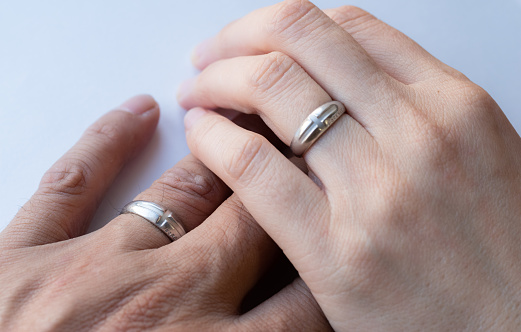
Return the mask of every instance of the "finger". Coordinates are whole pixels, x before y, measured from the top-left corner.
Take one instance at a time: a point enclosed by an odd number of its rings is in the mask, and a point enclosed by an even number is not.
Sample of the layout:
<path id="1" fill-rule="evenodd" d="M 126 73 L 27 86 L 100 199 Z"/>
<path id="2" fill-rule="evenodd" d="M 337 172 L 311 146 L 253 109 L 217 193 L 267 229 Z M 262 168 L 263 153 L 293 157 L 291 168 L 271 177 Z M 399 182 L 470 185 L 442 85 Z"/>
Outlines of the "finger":
<path id="1" fill-rule="evenodd" d="M 138 195 L 135 199 L 148 201 L 158 204 L 164 208 L 173 211 L 177 220 L 189 231 L 195 228 L 214 212 L 217 207 L 222 204 L 231 193 L 230 189 L 200 161 L 192 155 L 188 155 L 166 172 L 146 190 Z M 157 248 L 170 243 L 170 239 L 158 229 L 143 218 L 135 215 L 122 215 L 111 222 L 105 227 L 103 236 L 117 239 L 117 248 L 125 250 L 137 250 Z M 244 125 L 264 136 L 274 136 L 258 117 L 241 114 L 234 117 L 234 121 Z M 271 140 L 277 144 L 276 139 Z"/>
<path id="2" fill-rule="evenodd" d="M 320 243 L 320 235 L 327 231 L 329 216 L 328 203 L 325 195 L 315 183 L 281 154 L 261 136 L 247 131 L 237 126 L 225 118 L 213 112 L 195 108 L 188 112 L 185 118 L 187 141 L 192 152 L 198 158 L 227 184 L 239 197 L 248 210 L 270 236 L 284 251 L 292 262 L 298 261 L 299 253 L 306 253 L 309 249 L 301 243 Z M 316 220 L 312 227 L 303 221 Z"/>
<path id="3" fill-rule="evenodd" d="M 190 231 L 196 227 L 214 212 L 216 208 L 224 202 L 231 192 L 229 188 L 201 162 L 192 155 L 188 155 L 167 171 L 147 189 L 138 195 L 134 200 L 143 200 L 155 203 L 173 212 L 177 221 L 181 222 L 186 231 Z M 102 236 L 113 238 L 116 246 L 120 249 L 128 251 L 158 248 L 172 241 L 158 228 L 140 216 L 129 214 L 125 214 L 117 217 L 101 229 Z"/>
<path id="4" fill-rule="evenodd" d="M 289 146 L 294 134 L 307 116 L 317 107 L 331 100 L 328 94 L 292 59 L 280 52 L 274 52 L 265 55 L 235 58 L 217 61 L 206 68 L 195 80 L 189 81 L 180 90 L 179 103 L 187 109 L 199 105 L 205 108 L 229 108 L 243 112 L 260 114 L 263 119 L 274 132 L 285 144 Z M 338 182 L 338 177 L 332 178 L 326 175 L 337 173 L 338 168 L 345 168 L 346 163 L 342 158 L 346 153 L 345 141 L 349 144 L 350 160 L 358 163 L 364 161 L 364 157 L 356 153 L 365 149 L 355 147 L 355 145 L 367 146 L 373 139 L 365 129 L 348 115 L 344 115 L 307 153 L 306 160 L 313 171 L 327 187 L 328 182 Z M 324 160 L 328 160 L 328 165 L 324 167 Z M 221 73 L 228 73 L 224 77 Z M 348 165 L 354 166 L 352 161 Z"/>
<path id="5" fill-rule="evenodd" d="M 391 104 L 399 100 L 399 84 L 376 65 L 374 61 L 349 33 L 335 23 L 319 9 L 308 1 L 298 0 L 288 0 L 276 5 L 258 10 L 229 25 L 214 38 L 200 45 L 195 51 L 194 62 L 197 67 L 204 68 L 217 60 L 231 57 L 269 53 L 273 51 L 279 51 L 288 55 L 301 65 L 312 78 L 329 93 L 332 99 L 342 102 L 348 109 L 353 117 L 367 128 L 393 117 Z"/>
<path id="6" fill-rule="evenodd" d="M 65 240 L 84 234 L 97 207 L 107 189 L 126 162 L 146 145 L 155 130 L 159 116 L 159 107 L 152 97 L 144 95 L 129 99 L 116 110 L 107 114 L 86 130 L 79 142 L 51 167 L 44 176 L 36 193 L 21 209 L 7 228 L 5 236 L 9 237 L 12 246 L 30 246 Z"/>
<path id="7" fill-rule="evenodd" d="M 378 19 L 369 13 L 355 6 L 343 6 L 338 8 L 323 10 L 329 17 L 348 32 L 368 53 L 383 70 L 384 70 L 391 76 L 405 84 L 410 84 L 425 80 L 430 80 L 445 72 L 453 73 L 455 70 L 444 64 L 433 56 L 411 39 L 401 32 Z"/>
<path id="8" fill-rule="evenodd" d="M 196 79 L 188 81 L 181 87 L 178 100 L 181 106 L 188 110 L 197 106 L 209 109 L 224 108 L 232 109 L 246 113 L 258 113 L 274 132 L 287 146 L 291 141 L 292 137 L 298 126 L 313 109 L 332 100 L 329 96 L 297 63 L 283 53 L 273 52 L 265 55 L 250 57 L 241 57 L 217 61 L 206 68 Z M 228 73 L 224 77 L 221 73 Z"/>
<path id="9" fill-rule="evenodd" d="M 316 301 L 302 279 L 298 278 L 296 280 L 271 298 L 244 315 L 238 318 L 239 324 L 247 330 L 259 330 L 282 331 L 286 330 L 305 331 L 331 331 L 333 330 Z"/>

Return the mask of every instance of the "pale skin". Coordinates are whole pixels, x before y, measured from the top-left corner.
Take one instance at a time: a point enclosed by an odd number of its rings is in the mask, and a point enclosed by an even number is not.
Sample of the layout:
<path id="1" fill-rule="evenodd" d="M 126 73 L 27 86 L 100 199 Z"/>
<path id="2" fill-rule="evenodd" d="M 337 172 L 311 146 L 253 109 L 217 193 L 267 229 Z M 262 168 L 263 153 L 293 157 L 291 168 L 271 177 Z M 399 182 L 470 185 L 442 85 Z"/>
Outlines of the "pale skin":
<path id="1" fill-rule="evenodd" d="M 103 117 L 88 129 L 78 143 L 57 162 L 44 176 L 38 190 L 0 235 L 0 331 L 154 331 L 158 330 L 201 331 L 276 331 L 329 330 L 330 326 L 305 284 L 298 278 L 268 299 L 255 299 L 248 295 L 276 258 L 277 247 L 250 215 L 229 188 L 192 155 L 187 156 L 135 198 L 157 203 L 175 212 L 189 233 L 173 243 L 150 223 L 135 215 L 120 215 L 98 231 L 85 235 L 88 225 L 105 191 L 127 161 L 144 147 L 154 132 L 159 116 L 158 104 L 149 96 L 144 95 L 134 97 Z"/>
<path id="2" fill-rule="evenodd" d="M 179 91 L 179 104 L 190 110 L 185 119 L 187 140 L 192 153 L 231 188 L 259 224 L 284 252 L 299 272 L 334 329 L 340 331 L 440 331 L 519 330 L 521 323 L 521 139 L 492 98 L 482 89 L 457 71 L 440 62 L 403 34 L 358 8 L 346 7 L 323 11 L 304 0 L 290 0 L 256 11 L 224 28 L 217 36 L 200 45 L 194 52 L 194 64 L 203 71 L 196 79 L 186 82 Z M 330 100 L 341 101 L 349 111 L 303 156 L 310 172 L 306 175 L 290 162 L 262 136 L 243 129 L 211 110 L 222 108 L 258 114 L 287 146 L 299 125 L 313 109 Z"/>

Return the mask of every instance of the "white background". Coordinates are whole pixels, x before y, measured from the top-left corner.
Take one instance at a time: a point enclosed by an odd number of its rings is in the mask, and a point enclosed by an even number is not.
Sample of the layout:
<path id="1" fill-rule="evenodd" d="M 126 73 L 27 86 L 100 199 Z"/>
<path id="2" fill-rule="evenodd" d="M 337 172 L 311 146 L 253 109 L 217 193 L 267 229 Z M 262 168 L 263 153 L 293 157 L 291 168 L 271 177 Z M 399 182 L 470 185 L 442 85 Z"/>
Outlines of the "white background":
<path id="1" fill-rule="evenodd" d="M 0 0 L 0 230 L 4 228 L 37 187 L 40 177 L 80 136 L 83 130 L 98 117 L 134 94 L 150 93 L 158 100 L 162 109 L 162 115 L 157 133 L 146 150 L 125 169 L 109 192 L 96 217 L 94 227 L 99 227 L 115 216 L 120 208 L 187 153 L 182 123 L 183 112 L 175 101 L 175 93 L 179 82 L 196 74 L 189 61 L 190 50 L 200 41 L 215 34 L 225 24 L 257 8 L 278 2 L 268 0 L 256 1 L 234 0 L 196 0 L 114 1 L 100 0 L 78 1 L 14 1 Z M 354 0 L 349 2 L 336 0 L 317 1 L 319 7 L 326 8 L 349 4 L 360 6 L 407 34 L 440 59 L 461 71 L 492 94 L 517 129 L 521 133 L 521 114 L 518 100 L 521 90 L 521 0 Z"/>

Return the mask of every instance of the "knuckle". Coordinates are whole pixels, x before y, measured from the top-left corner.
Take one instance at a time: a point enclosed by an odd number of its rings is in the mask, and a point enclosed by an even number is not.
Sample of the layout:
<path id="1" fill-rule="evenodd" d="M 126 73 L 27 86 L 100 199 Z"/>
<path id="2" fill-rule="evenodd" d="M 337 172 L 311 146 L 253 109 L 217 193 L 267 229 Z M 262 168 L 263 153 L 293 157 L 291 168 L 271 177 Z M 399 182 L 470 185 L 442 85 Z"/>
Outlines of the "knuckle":
<path id="1" fill-rule="evenodd" d="M 245 138 L 239 142 L 239 146 L 231 149 L 231 156 L 225 160 L 223 165 L 224 170 L 231 179 L 242 186 L 246 186 L 257 174 L 261 169 L 261 159 L 264 163 L 267 156 L 268 158 L 268 143 L 262 136 L 252 133 L 248 133 L 246 138 Z"/>
<path id="2" fill-rule="evenodd" d="M 100 121 L 95 123 L 86 130 L 86 135 L 93 137 L 100 140 L 109 142 L 120 141 L 126 138 L 125 131 L 121 123 L 123 123 L 127 120 L 123 118 L 116 121 L 109 121 L 117 115 L 119 118 L 126 114 L 123 112 L 113 112 L 111 119 L 108 121 Z"/>
<path id="3" fill-rule="evenodd" d="M 273 91 L 280 91 L 286 84 L 292 82 L 288 75 L 294 68 L 300 68 L 296 62 L 286 55 L 280 52 L 272 52 L 262 57 L 257 69 L 256 67 L 251 78 L 251 86 L 253 95 L 262 98 L 269 98 L 273 97 Z"/>
<path id="4" fill-rule="evenodd" d="M 185 288 L 179 286 L 180 283 L 172 284 L 171 279 L 166 283 L 163 277 L 155 277 L 154 280 L 135 280 L 131 281 L 132 288 L 128 291 L 123 300 L 119 301 L 115 307 L 111 308 L 113 313 L 103 322 L 105 327 L 111 330 L 124 331 L 147 331 L 159 326 L 168 324 L 171 319 L 180 320 L 182 316 L 197 309 L 192 304 L 197 302 L 184 299 L 187 294 Z M 180 310 L 173 314 L 171 308 L 173 303 L 185 303 Z"/>
<path id="5" fill-rule="evenodd" d="M 307 35 L 316 29 L 312 24 L 322 18 L 322 12 L 308 0 L 286 0 L 279 5 L 271 17 L 271 22 L 265 26 L 267 27 L 269 36 L 280 36 L 286 39 L 298 39 Z"/>
<path id="6" fill-rule="evenodd" d="M 442 103 L 444 109 L 440 112 L 433 112 L 435 120 L 439 123 L 437 130 L 430 130 L 436 138 L 443 138 L 447 141 L 459 141 L 463 139 L 467 136 L 465 132 L 461 130 L 461 127 L 478 126 L 483 130 L 486 128 L 490 129 L 497 125 L 497 121 L 501 121 L 502 117 L 502 113 L 495 101 L 484 89 L 468 80 L 452 80 L 447 85 Z M 431 127 L 436 126 L 431 123 Z"/>
<path id="7" fill-rule="evenodd" d="M 142 292 L 138 295 L 133 297 L 128 303 L 121 308 L 112 321 L 113 327 L 118 326 L 121 331 L 138 330 L 143 331 L 151 329 L 155 326 L 160 325 L 171 313 L 168 309 L 168 302 L 165 296 L 167 289 L 163 289 L 156 284 L 148 290 Z M 177 299 L 169 297 L 168 300 L 175 302 Z M 126 319 L 117 319 L 123 317 Z"/>
<path id="8" fill-rule="evenodd" d="M 433 121 L 428 121 L 424 119 L 414 127 L 412 137 L 414 141 L 415 151 L 417 157 L 417 161 L 421 167 L 429 166 L 438 168 L 447 162 L 454 156 L 454 150 L 457 143 L 453 140 L 455 139 L 448 128 Z"/>
<path id="9" fill-rule="evenodd" d="M 180 258 L 174 262 L 166 262 L 166 266 L 171 266 L 172 269 L 178 270 L 178 278 L 181 280 L 175 285 L 181 289 L 190 290 L 191 295 L 200 294 L 204 294 L 206 300 L 192 303 L 196 306 L 204 307 L 208 304 L 212 303 L 215 310 L 215 304 L 221 303 L 224 296 L 219 288 L 222 286 L 223 279 L 227 274 L 222 271 L 229 271 L 237 266 L 230 260 L 229 253 L 225 248 L 227 245 L 224 238 L 225 234 L 221 233 L 221 229 L 214 229 L 210 232 L 212 240 L 205 240 L 193 245 L 186 249 L 187 256 Z M 171 276 L 163 280 L 164 284 L 171 283 Z"/>
<path id="10" fill-rule="evenodd" d="M 424 105 L 411 101 L 410 97 L 401 95 L 394 106 L 402 109 L 407 121 L 409 146 L 414 150 L 418 157 L 430 157 L 435 150 L 439 150 L 440 144 L 442 145 L 446 140 L 450 138 L 450 131 L 444 124 L 444 120 L 437 114 L 432 114 L 435 113 L 426 111 Z"/>
<path id="11" fill-rule="evenodd" d="M 216 186 L 215 181 L 213 177 L 201 175 L 200 172 L 194 171 L 181 166 L 176 166 L 165 172 L 157 182 L 160 185 L 174 192 L 182 194 L 184 196 L 188 196 L 191 198 L 206 198 L 213 192 Z"/>
<path id="12" fill-rule="evenodd" d="M 437 123 L 433 121 L 424 120 L 418 127 L 417 141 L 422 148 L 431 153 L 437 150 L 444 151 L 443 147 L 449 138 L 449 134 L 448 130 L 444 126 Z"/>
<path id="13" fill-rule="evenodd" d="M 346 291 L 353 295 L 365 297 L 371 297 L 377 286 L 383 282 L 382 278 L 386 277 L 387 273 L 385 270 L 385 262 L 393 259 L 392 253 L 374 239 L 374 235 L 366 231 L 361 237 L 359 232 L 359 239 L 352 239 L 349 249 L 350 254 L 342 268 L 338 271 L 332 273 L 331 278 L 336 278 L 340 275 L 348 275 L 349 277 L 346 281 Z"/>
<path id="14" fill-rule="evenodd" d="M 486 109 L 490 109 L 490 106 L 495 103 L 493 99 L 484 89 L 477 85 L 473 83 L 469 82 L 465 82 L 461 90 L 463 98 L 461 98 L 465 107 L 472 111 L 477 111 Z"/>
<path id="15" fill-rule="evenodd" d="M 198 165 L 192 169 L 187 166 L 178 165 L 165 172 L 151 187 L 151 191 L 160 192 L 157 197 L 168 197 L 168 201 L 174 201 L 178 202 L 178 206 L 176 206 L 176 210 L 183 209 L 189 210 L 191 215 L 196 212 L 202 215 L 206 215 L 211 212 L 204 208 L 210 208 L 215 204 L 205 204 L 208 203 L 215 203 L 220 199 L 221 193 L 227 190 L 214 174 L 207 170 L 203 171 L 204 165 Z"/>
<path id="16" fill-rule="evenodd" d="M 441 181 L 452 181 L 461 171 L 460 167 L 461 163 L 461 149 L 464 144 L 464 138 L 461 131 L 455 128 L 429 118 L 418 110 L 415 117 L 417 118 L 414 124 L 409 127 L 411 131 L 409 136 L 411 149 L 410 153 L 416 157 L 409 161 L 413 168 L 409 171 L 418 172 L 418 174 L 430 173 L 432 180 Z M 407 187 L 414 188 L 413 184 L 409 183 Z M 408 195 L 409 199 L 415 197 Z M 405 174 L 403 178 L 408 178 Z"/>
<path id="17" fill-rule="evenodd" d="M 345 28 L 349 28 L 355 26 L 357 26 L 376 19 L 373 15 L 358 7 L 349 5 L 346 5 L 332 10 L 329 17 L 339 25 Z"/>
<path id="18" fill-rule="evenodd" d="M 262 243 L 261 238 L 267 237 L 266 233 L 254 219 L 242 202 L 238 198 L 232 199 L 232 204 L 227 205 L 227 209 L 223 209 L 223 214 L 226 215 L 228 220 L 234 220 L 234 222 L 226 223 L 219 224 L 221 235 L 221 243 L 224 243 L 236 249 L 236 252 L 247 251 L 251 249 L 251 247 Z M 260 246 L 258 250 L 264 250 Z M 215 243 L 219 246 L 222 245 Z M 220 248 L 216 248 L 217 251 Z"/>
<path id="19" fill-rule="evenodd" d="M 71 196 L 75 196 L 83 194 L 88 189 L 89 179 L 92 175 L 92 170 L 89 163 L 79 158 L 72 158 L 68 159 L 60 160 L 47 171 L 42 178 L 40 185 L 40 189 L 46 193 Z"/>

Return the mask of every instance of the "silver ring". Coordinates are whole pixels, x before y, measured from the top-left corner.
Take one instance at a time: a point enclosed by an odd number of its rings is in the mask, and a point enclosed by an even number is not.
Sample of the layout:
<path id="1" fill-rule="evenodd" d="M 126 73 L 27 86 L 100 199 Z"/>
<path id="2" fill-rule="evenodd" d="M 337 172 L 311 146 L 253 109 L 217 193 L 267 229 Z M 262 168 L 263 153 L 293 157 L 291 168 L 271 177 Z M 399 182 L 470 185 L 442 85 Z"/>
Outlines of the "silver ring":
<path id="1" fill-rule="evenodd" d="M 335 122 L 340 118 L 340 116 L 346 112 L 345 107 L 339 102 L 333 101 L 324 104 L 314 110 L 303 122 L 296 132 L 291 142 L 290 147 L 295 156 L 299 157 L 303 155 L 331 126 Z"/>
<path id="2" fill-rule="evenodd" d="M 138 201 L 133 201 L 124 206 L 120 214 L 126 214 L 128 213 L 137 215 L 145 219 L 158 228 L 173 241 L 175 241 L 187 233 L 181 223 L 175 219 L 173 213 L 157 204 L 146 201 L 136 200 Z"/>

